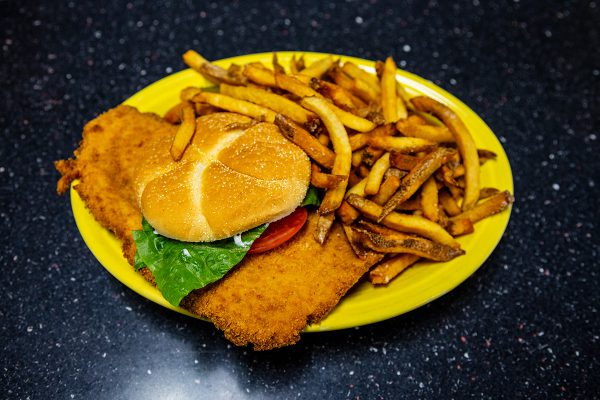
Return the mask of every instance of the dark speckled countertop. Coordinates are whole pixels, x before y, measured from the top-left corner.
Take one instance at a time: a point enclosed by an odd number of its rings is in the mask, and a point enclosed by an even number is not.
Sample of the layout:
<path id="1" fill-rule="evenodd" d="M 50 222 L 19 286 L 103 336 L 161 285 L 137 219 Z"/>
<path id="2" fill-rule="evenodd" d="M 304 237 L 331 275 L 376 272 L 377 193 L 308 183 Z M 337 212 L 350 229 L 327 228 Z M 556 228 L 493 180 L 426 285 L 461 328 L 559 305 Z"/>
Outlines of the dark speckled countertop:
<path id="1" fill-rule="evenodd" d="M 0 397 L 10 399 L 236 399 L 329 398 L 333 399 L 462 398 L 598 398 L 600 359 L 599 197 L 600 189 L 600 3 L 593 1 L 517 1 L 492 3 L 487 1 L 331 2 L 163 2 L 22 2 L 1 0 L 0 5 L 0 123 L 2 139 L 0 150 L 1 301 L 0 310 Z M 379 59 L 392 54 L 402 68 L 434 81 L 472 107 L 498 135 L 512 163 L 517 201 L 507 231 L 495 252 L 474 275 L 449 294 L 411 313 L 362 328 L 303 336 L 298 346 L 262 353 L 231 346 L 212 325 L 170 312 L 140 297 L 110 276 L 86 248 L 74 223 L 68 197 L 55 196 L 57 176 L 51 161 L 69 156 L 78 143 L 84 123 L 149 84 L 184 67 L 179 56 L 189 48 L 197 49 L 210 59 L 275 50 L 312 50 Z"/>

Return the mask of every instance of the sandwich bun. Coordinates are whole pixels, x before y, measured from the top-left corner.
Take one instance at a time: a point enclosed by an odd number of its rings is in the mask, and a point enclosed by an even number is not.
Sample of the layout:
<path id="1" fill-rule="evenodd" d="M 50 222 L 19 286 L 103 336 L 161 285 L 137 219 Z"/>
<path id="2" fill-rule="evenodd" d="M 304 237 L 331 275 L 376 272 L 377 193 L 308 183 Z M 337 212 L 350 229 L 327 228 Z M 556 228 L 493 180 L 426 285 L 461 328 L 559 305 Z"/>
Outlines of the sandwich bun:
<path id="1" fill-rule="evenodd" d="M 169 152 L 172 139 L 165 137 L 153 144 L 148 157 L 140 161 L 136 170 L 134 185 L 138 203 L 143 215 L 159 234 L 182 241 L 197 242 L 213 241 L 229 237 L 265 223 L 280 219 L 290 214 L 300 205 L 306 194 L 310 179 L 310 162 L 304 151 L 283 137 L 275 124 L 264 122 L 257 123 L 248 117 L 237 114 L 224 112 L 198 117 L 195 135 L 180 161 L 174 162 Z"/>

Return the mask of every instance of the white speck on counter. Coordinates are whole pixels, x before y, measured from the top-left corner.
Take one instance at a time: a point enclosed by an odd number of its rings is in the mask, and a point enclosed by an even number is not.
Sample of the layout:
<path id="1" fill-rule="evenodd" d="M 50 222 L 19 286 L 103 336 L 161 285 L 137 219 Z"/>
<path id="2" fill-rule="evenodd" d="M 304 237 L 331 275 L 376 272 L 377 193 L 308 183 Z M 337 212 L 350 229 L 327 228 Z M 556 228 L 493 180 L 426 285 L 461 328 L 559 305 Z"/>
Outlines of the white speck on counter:
<path id="1" fill-rule="evenodd" d="M 560 185 L 557 183 L 553 183 L 552 186 L 553 190 L 558 191 L 560 189 Z"/>
<path id="2" fill-rule="evenodd" d="M 185 247 L 182 251 L 182 254 L 186 257 L 190 257 L 191 255 L 187 249 Z"/>

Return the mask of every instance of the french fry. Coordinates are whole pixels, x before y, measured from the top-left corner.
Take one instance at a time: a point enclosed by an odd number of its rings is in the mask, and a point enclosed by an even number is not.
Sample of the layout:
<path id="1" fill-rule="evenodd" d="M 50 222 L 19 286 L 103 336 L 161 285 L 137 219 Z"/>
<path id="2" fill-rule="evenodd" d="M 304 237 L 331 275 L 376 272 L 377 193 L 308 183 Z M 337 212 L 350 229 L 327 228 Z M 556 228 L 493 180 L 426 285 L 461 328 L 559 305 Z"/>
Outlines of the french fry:
<path id="1" fill-rule="evenodd" d="M 480 189 L 480 193 L 479 200 L 482 200 L 493 196 L 500 192 L 500 190 L 496 188 L 486 187 Z"/>
<path id="2" fill-rule="evenodd" d="M 363 177 L 358 183 L 354 185 L 347 191 L 346 196 L 347 197 L 353 194 L 362 197 L 366 196 L 365 195 L 365 189 L 367 181 L 367 179 Z"/>
<path id="3" fill-rule="evenodd" d="M 360 133 L 349 136 L 350 145 L 353 152 L 364 147 L 368 145 L 370 137 L 367 133 Z"/>
<path id="4" fill-rule="evenodd" d="M 390 156 L 390 164 L 394 167 L 401 170 L 405 171 L 409 171 L 415 167 L 419 161 L 419 157 L 409 155 L 403 153 L 399 151 L 391 151 Z"/>
<path id="5" fill-rule="evenodd" d="M 314 236 L 315 240 L 320 244 L 324 244 L 335 218 L 334 212 L 329 214 L 319 215 L 317 222 L 317 227 Z"/>
<path id="6" fill-rule="evenodd" d="M 301 105 L 307 108 L 317 114 L 323 122 L 329 134 L 335 153 L 335 158 L 333 167 L 331 171 L 332 174 L 344 176 L 346 179 L 339 183 L 335 189 L 331 189 L 327 191 L 321 203 L 319 210 L 319 214 L 323 215 L 332 213 L 340 206 L 345 194 L 347 182 L 351 167 L 351 160 L 352 154 L 347 133 L 342 123 L 332 109 L 332 106 L 325 99 L 317 97 L 308 97 L 301 100 Z"/>
<path id="7" fill-rule="evenodd" d="M 273 52 L 272 60 L 273 70 L 278 73 L 285 73 L 285 70 L 283 66 L 282 67 L 278 60 L 277 53 L 275 52 Z"/>
<path id="8" fill-rule="evenodd" d="M 330 103 L 330 107 L 335 114 L 339 119 L 343 125 L 351 129 L 355 130 L 359 132 L 368 132 L 376 128 L 376 125 L 372 122 L 364 118 L 358 116 L 349 112 L 345 111 L 338 107 Z"/>
<path id="9" fill-rule="evenodd" d="M 384 118 L 387 123 L 395 123 L 398 119 L 397 99 L 396 82 L 396 66 L 392 58 L 388 57 L 385 62 L 381 78 L 381 102 Z"/>
<path id="10" fill-rule="evenodd" d="M 344 225 L 349 225 L 353 223 L 357 219 L 361 216 L 360 212 L 358 211 L 345 201 L 343 201 L 340 207 L 336 211 L 337 216 L 338 216 Z"/>
<path id="11" fill-rule="evenodd" d="M 197 71 L 210 81 L 214 83 L 225 83 L 233 85 L 242 85 L 246 84 L 246 79 L 243 75 L 239 74 L 233 73 L 220 67 L 210 63 L 201 64 Z"/>
<path id="12" fill-rule="evenodd" d="M 304 55 L 303 55 L 298 59 L 296 59 L 296 55 L 294 53 L 290 61 L 290 71 L 293 75 L 298 73 L 305 68 L 304 59 Z"/>
<path id="13" fill-rule="evenodd" d="M 421 138 L 403 137 L 390 137 L 386 136 L 384 137 L 372 137 L 369 142 L 371 146 L 389 151 L 395 150 L 401 152 L 412 153 L 422 151 L 430 150 L 437 145 L 433 142 Z"/>
<path id="14" fill-rule="evenodd" d="M 407 118 L 408 114 L 407 108 L 405 103 L 401 96 L 397 93 L 396 102 L 396 113 L 398 120 Z"/>
<path id="15" fill-rule="evenodd" d="M 386 153 L 378 159 L 373 166 L 367 178 L 367 183 L 365 187 L 365 193 L 369 195 L 374 195 L 378 192 L 385 173 L 390 167 L 390 153 Z"/>
<path id="16" fill-rule="evenodd" d="M 352 159 L 351 163 L 353 167 L 358 167 L 362 163 L 363 153 L 365 153 L 361 150 L 357 150 L 359 151 L 353 151 L 352 155 Z"/>
<path id="17" fill-rule="evenodd" d="M 343 64 L 342 69 L 347 75 L 357 80 L 361 80 L 368 84 L 378 97 L 380 93 L 380 86 L 379 81 L 376 75 L 369 73 L 361 68 L 355 64 L 348 61 Z"/>
<path id="18" fill-rule="evenodd" d="M 212 106 L 212 105 L 200 102 L 193 102 L 197 118 L 199 116 L 206 115 L 221 111 L 218 107 Z"/>
<path id="19" fill-rule="evenodd" d="M 185 102 L 181 110 L 181 122 L 173 139 L 170 149 L 170 153 L 174 161 L 179 161 L 183 155 L 195 132 L 196 126 L 195 110 L 192 104 L 188 102 Z"/>
<path id="20" fill-rule="evenodd" d="M 377 92 L 373 91 L 371 87 L 363 81 L 358 79 L 355 79 L 349 76 L 338 67 L 335 67 L 330 70 L 329 74 L 336 84 L 361 99 L 362 102 L 366 105 L 372 103 L 378 102 L 379 96 Z"/>
<path id="21" fill-rule="evenodd" d="M 417 236 L 404 234 L 399 232 L 370 223 L 359 221 L 357 226 L 352 229 L 360 235 L 361 243 L 366 247 L 378 252 L 387 253 L 408 253 L 436 261 L 448 261 L 465 253 L 462 249 L 452 247 L 439 243 Z"/>
<path id="22" fill-rule="evenodd" d="M 218 93 L 202 92 L 194 97 L 194 101 L 200 101 L 225 110 L 249 116 L 260 121 L 274 122 L 276 114 L 275 112 L 267 108 L 242 100 Z"/>
<path id="23" fill-rule="evenodd" d="M 416 124 L 410 119 L 407 120 L 399 119 L 396 124 L 397 129 L 405 136 L 425 139 L 435 143 L 454 142 L 454 138 L 449 129 L 444 126 L 439 126 Z"/>
<path id="24" fill-rule="evenodd" d="M 372 201 L 379 205 L 383 205 L 392 197 L 399 187 L 401 182 L 402 177 L 406 175 L 406 172 L 393 168 L 389 168 L 385 175 L 385 178 L 378 191 L 376 195 L 372 197 Z"/>
<path id="25" fill-rule="evenodd" d="M 318 166 L 314 164 L 311 164 L 311 184 L 318 188 L 329 189 L 333 189 L 343 180 L 347 178 L 345 176 L 329 174 L 322 172 Z"/>
<path id="26" fill-rule="evenodd" d="M 409 267 L 418 261 L 420 257 L 413 254 L 400 254 L 382 262 L 369 271 L 369 281 L 375 285 L 385 285 Z"/>
<path id="27" fill-rule="evenodd" d="M 330 55 L 316 61 L 306 68 L 301 71 L 300 70 L 300 74 L 315 78 L 320 78 L 330 69 L 334 62 L 333 57 Z"/>
<path id="28" fill-rule="evenodd" d="M 456 201 L 446 190 L 439 191 L 439 200 L 443 208 L 447 214 L 451 216 L 455 216 L 461 213 L 461 209 Z"/>
<path id="29" fill-rule="evenodd" d="M 328 147 L 330 142 L 329 136 L 324 132 L 323 132 L 319 134 L 317 139 L 323 146 Z"/>
<path id="30" fill-rule="evenodd" d="M 188 87 L 183 89 L 180 93 L 180 101 L 183 103 L 190 101 L 192 101 L 193 97 L 198 94 L 202 91 L 200 88 L 194 87 Z"/>
<path id="31" fill-rule="evenodd" d="M 370 170 L 367 166 L 363 165 L 359 165 L 357 169 L 358 175 L 363 178 L 367 178 L 370 172 Z"/>
<path id="32" fill-rule="evenodd" d="M 224 84 L 220 84 L 220 93 L 266 107 L 295 121 L 301 124 L 307 123 L 312 119 L 316 118 L 315 114 L 307 110 L 296 103 L 280 95 L 258 88 L 246 86 L 235 86 Z"/>
<path id="33" fill-rule="evenodd" d="M 446 228 L 450 234 L 454 237 L 472 233 L 474 230 L 473 222 L 472 222 L 467 218 L 460 219 L 454 220 L 449 220 Z"/>
<path id="34" fill-rule="evenodd" d="M 453 248 L 460 248 L 460 244 L 442 227 L 438 224 L 428 219 L 423 217 L 392 212 L 385 217 L 381 222 L 384 226 L 401 232 L 417 234 Z M 367 218 L 373 221 L 377 221 L 381 215 L 382 207 L 372 201 L 365 199 L 354 194 L 350 194 L 345 200 L 359 211 Z"/>
<path id="35" fill-rule="evenodd" d="M 450 218 L 450 222 L 456 221 L 462 219 L 469 219 L 473 224 L 489 216 L 493 215 L 502 211 L 514 202 L 514 197 L 507 191 L 503 191 L 476 205 L 470 209 Z"/>
<path id="36" fill-rule="evenodd" d="M 434 178 L 432 176 L 426 180 L 422 186 L 420 196 L 421 204 L 424 216 L 428 219 L 434 222 L 438 222 L 439 218 L 438 191 L 437 184 Z"/>
<path id="37" fill-rule="evenodd" d="M 274 123 L 278 126 L 284 137 L 285 137 L 303 149 L 309 157 L 322 166 L 329 169 L 333 168 L 336 155 L 328 148 L 319 142 L 320 141 L 302 128 L 286 117 L 278 113 L 275 118 Z"/>
<path id="38" fill-rule="evenodd" d="M 243 75 L 249 80 L 260 85 L 270 87 L 278 87 L 274 76 L 274 72 L 266 68 L 255 65 L 249 64 L 245 64 L 243 71 Z"/>
<path id="39" fill-rule="evenodd" d="M 402 180 L 401 185 L 397 193 L 384 205 L 382 213 L 378 222 L 379 222 L 400 204 L 410 198 L 423 183 L 449 158 L 453 156 L 454 150 L 446 148 L 439 148 L 423 157 L 415 167 Z"/>
<path id="40" fill-rule="evenodd" d="M 347 238 L 353 250 L 358 257 L 362 259 L 366 259 L 368 257 L 376 263 L 384 257 L 384 254 L 377 253 L 365 248 L 360 242 L 360 238 L 349 225 L 345 224 L 344 223 L 343 228 Z"/>
<path id="41" fill-rule="evenodd" d="M 245 83 L 245 79 L 239 75 L 233 74 L 223 68 L 222 68 L 211 63 L 194 50 L 188 50 L 183 56 L 184 63 L 204 76 L 205 78 L 214 83 L 226 83 L 234 85 L 240 85 Z"/>
<path id="42" fill-rule="evenodd" d="M 165 114 L 163 118 L 168 122 L 172 124 L 178 124 L 181 122 L 181 118 L 182 110 L 185 104 L 184 102 L 180 102 L 174 106 L 169 109 Z"/>
<path id="43" fill-rule="evenodd" d="M 278 73 L 274 74 L 276 84 L 279 88 L 287 91 L 301 98 L 308 97 L 321 97 L 323 96 L 311 88 L 308 84 L 306 84 L 295 77 L 284 74 Z"/>
<path id="44" fill-rule="evenodd" d="M 356 109 L 355 101 L 350 93 L 341 87 L 337 85 L 330 82 L 318 79 L 313 78 L 310 82 L 311 88 L 315 90 L 325 97 L 333 101 L 333 103 L 342 109 L 347 111 L 351 111 Z"/>
<path id="45" fill-rule="evenodd" d="M 421 212 L 421 203 L 419 198 L 415 196 L 415 197 L 411 198 L 400 204 L 396 207 L 396 210 L 403 211 L 413 211 L 413 215 L 415 215 L 414 212 Z"/>
<path id="46" fill-rule="evenodd" d="M 461 207 L 464 212 L 473 207 L 479 199 L 480 181 L 480 170 L 479 159 L 476 146 L 471 135 L 466 127 L 456 113 L 442 103 L 427 97 L 421 96 L 410 99 L 416 110 L 430 113 L 442 120 L 451 132 L 457 144 L 458 149 L 465 166 L 465 190 L 464 199 Z"/>

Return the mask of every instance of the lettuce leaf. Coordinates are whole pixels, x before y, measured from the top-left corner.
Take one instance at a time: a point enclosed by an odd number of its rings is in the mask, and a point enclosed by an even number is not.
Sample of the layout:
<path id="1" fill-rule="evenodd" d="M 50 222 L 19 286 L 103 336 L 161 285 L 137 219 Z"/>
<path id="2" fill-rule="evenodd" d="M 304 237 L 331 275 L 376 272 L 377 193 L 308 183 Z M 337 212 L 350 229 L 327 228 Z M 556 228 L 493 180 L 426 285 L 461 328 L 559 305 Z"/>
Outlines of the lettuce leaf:
<path id="1" fill-rule="evenodd" d="M 321 195 L 319 190 L 315 187 L 311 185 L 310 185 L 308 189 L 304 199 L 300 206 L 300 207 L 311 206 L 319 206 L 321 203 Z"/>
<path id="2" fill-rule="evenodd" d="M 242 260 L 255 240 L 259 237 L 266 228 L 266 224 L 252 229 L 242 234 L 241 239 L 237 241 L 231 238 L 205 243 L 196 243 L 184 242 L 170 239 L 156 233 L 150 224 L 144 219 L 142 223 L 142 230 L 132 232 L 137 248 L 135 259 L 135 266 L 137 270 L 147 265 L 155 279 L 157 286 L 167 301 L 173 305 L 178 306 L 181 300 L 193 290 L 202 288 L 222 278 L 228 271 Z"/>

